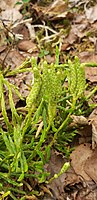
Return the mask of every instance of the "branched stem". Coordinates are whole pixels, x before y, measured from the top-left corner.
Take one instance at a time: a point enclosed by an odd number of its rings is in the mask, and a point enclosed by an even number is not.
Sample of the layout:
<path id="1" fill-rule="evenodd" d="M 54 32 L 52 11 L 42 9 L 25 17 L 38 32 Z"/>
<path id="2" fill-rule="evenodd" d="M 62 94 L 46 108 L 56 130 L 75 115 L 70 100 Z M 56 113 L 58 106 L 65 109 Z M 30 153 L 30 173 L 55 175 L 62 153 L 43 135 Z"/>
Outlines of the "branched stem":
<path id="1" fill-rule="evenodd" d="M 75 109 L 76 99 L 73 99 L 73 101 L 70 112 L 69 113 L 66 118 L 60 126 L 54 135 L 53 139 L 50 144 L 51 147 L 55 142 L 57 138 L 58 134 L 60 131 L 60 129 L 61 131 L 64 126 L 65 128 L 68 123 L 70 118 L 70 117 L 74 110 Z"/>

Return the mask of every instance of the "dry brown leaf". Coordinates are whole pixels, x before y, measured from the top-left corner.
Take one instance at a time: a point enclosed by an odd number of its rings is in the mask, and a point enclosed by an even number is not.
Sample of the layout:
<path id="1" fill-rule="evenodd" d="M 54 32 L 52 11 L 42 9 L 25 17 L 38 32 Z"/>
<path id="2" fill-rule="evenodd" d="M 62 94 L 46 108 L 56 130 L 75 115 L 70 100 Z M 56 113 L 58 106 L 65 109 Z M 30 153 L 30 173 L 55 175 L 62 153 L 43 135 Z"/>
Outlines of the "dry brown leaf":
<path id="1" fill-rule="evenodd" d="M 22 24 L 17 25 L 16 27 L 11 30 L 16 34 L 18 34 L 23 35 L 21 36 L 25 39 L 23 40 L 28 40 L 29 38 L 29 31 L 27 27 L 26 28 L 25 24 L 22 23 Z"/>
<path id="2" fill-rule="evenodd" d="M 56 20 L 61 18 L 65 18 L 66 17 L 68 13 L 67 8 L 67 4 L 68 3 L 64 2 L 64 0 L 56 0 L 50 4 L 50 5 L 46 7 L 36 6 L 38 5 L 33 5 L 33 8 L 39 13 L 40 12 L 44 13 L 43 14 L 48 16 L 49 20 Z"/>
<path id="3" fill-rule="evenodd" d="M 0 46 L 0 53 L 4 51 L 7 47 L 7 45 L 4 45 Z"/>
<path id="4" fill-rule="evenodd" d="M 30 53 L 37 51 L 38 51 L 37 47 L 35 43 L 29 40 L 23 40 L 19 42 L 18 45 L 19 50 L 26 51 Z"/>
<path id="5" fill-rule="evenodd" d="M 54 56 L 48 55 L 46 55 L 46 59 L 48 63 L 54 63 L 55 61 L 55 56 L 53 55 Z"/>
<path id="6" fill-rule="evenodd" d="M 6 34 L 4 28 L 2 21 L 0 21 L 0 47 L 6 46 L 7 44 Z"/>
<path id="7" fill-rule="evenodd" d="M 78 140 L 79 144 L 90 143 L 91 143 L 92 139 L 92 126 L 90 125 L 86 125 L 78 130 L 79 138 Z"/>
<path id="8" fill-rule="evenodd" d="M 88 181 L 92 180 L 91 179 L 86 173 L 84 170 L 85 163 L 88 157 L 90 157 L 92 153 L 92 151 L 90 147 L 91 145 L 88 143 L 84 143 L 86 144 L 82 144 L 75 148 L 75 149 L 71 154 L 70 159 L 71 157 L 71 165 L 73 168 L 76 174 L 83 177 L 83 179 L 87 180 Z"/>
<path id="9" fill-rule="evenodd" d="M 0 58 L 2 61 L 3 63 L 4 59 L 5 59 L 5 63 L 4 61 L 5 65 L 9 66 L 7 65 L 11 66 L 11 69 L 14 69 L 15 67 L 21 65 L 19 64 L 23 64 L 22 63 L 25 59 L 20 53 L 20 52 L 14 49 L 11 49 L 8 54 L 8 48 L 7 50 L 1 53 L 0 54 Z M 6 57 L 6 60 L 5 58 Z"/>
<path id="10" fill-rule="evenodd" d="M 50 172 L 52 178 L 54 175 L 55 174 L 59 173 L 62 167 L 66 161 L 66 160 L 62 155 L 58 153 L 54 150 L 52 150 L 51 153 L 51 157 L 49 163 L 45 165 L 45 170 L 49 172 Z M 46 186 L 49 188 L 53 195 L 55 199 L 62 200 L 64 200 L 65 196 L 63 195 L 65 195 L 64 192 L 64 183 L 66 176 L 66 174 L 64 173 L 61 175 L 56 179 L 55 179 Z"/>
<path id="11" fill-rule="evenodd" d="M 56 14 L 64 12 L 64 8 L 66 11 L 67 5 L 63 0 L 54 0 L 56 1 L 52 2 L 53 3 L 49 6 L 48 11 L 54 13 L 58 13 Z"/>
<path id="12" fill-rule="evenodd" d="M 33 74 L 30 72 L 25 72 L 23 73 L 17 74 L 16 76 L 12 76 L 7 78 L 8 81 L 13 84 L 17 86 L 18 87 L 21 94 L 24 98 L 28 96 L 29 92 L 29 87 L 33 81 Z M 5 66 L 11 66 L 11 69 L 15 69 L 15 68 L 20 66 L 23 62 L 26 59 L 19 53 L 20 52 L 14 49 L 12 49 L 8 54 L 5 60 Z M 8 94 L 8 90 L 6 90 L 5 95 L 6 107 L 7 109 L 11 108 L 9 106 Z M 19 97 L 17 96 L 15 92 L 13 92 L 13 97 L 15 105 L 19 101 Z M 6 55 L 7 51 L 0 53 L 0 59 L 2 63 Z"/>
<path id="13" fill-rule="evenodd" d="M 91 63 L 96 62 L 97 62 L 97 54 L 94 53 L 96 52 L 92 52 L 84 51 L 80 53 L 79 52 L 78 57 L 79 57 L 81 62 L 86 62 L 84 63 L 88 62 L 86 63 L 90 62 L 88 63 L 93 62 Z"/>
<path id="14" fill-rule="evenodd" d="M 64 186 L 65 187 L 68 185 L 73 185 L 71 186 L 75 185 L 75 184 L 80 182 L 80 179 L 78 175 L 77 175 L 72 167 L 70 167 L 70 168 L 66 174 L 66 176 Z"/>
<path id="15" fill-rule="evenodd" d="M 58 18 L 62 18 L 66 17 L 67 13 L 66 8 L 67 10 L 67 4 L 62 0 L 56 0 L 48 7 L 48 11 L 46 12 L 48 12 L 48 16 L 53 20 L 54 20 Z"/>
<path id="16" fill-rule="evenodd" d="M 95 187 L 96 189 L 96 183 L 95 185 L 94 181 L 88 181 L 84 180 L 81 176 L 77 175 L 73 169 L 71 167 L 66 174 L 67 174 L 66 181 L 66 185 L 65 183 L 64 189 L 66 196 L 73 200 L 95 200 L 97 199 L 93 198 L 93 192 L 95 192 L 95 195 L 97 191 L 94 191 Z M 67 199 L 69 200 L 68 198 L 64 198 L 67 200 Z"/>
<path id="17" fill-rule="evenodd" d="M 75 24 L 71 25 L 71 28 L 67 37 L 64 38 L 62 43 L 61 50 L 65 50 L 72 45 L 79 39 L 77 38 L 84 38 L 82 37 L 86 36 L 87 33 L 88 23 L 84 16 L 82 14 L 82 19 L 80 15 L 80 19 L 79 20 L 77 15 L 77 19 L 76 17 L 74 21 L 73 19 L 73 23 Z"/>
<path id="18" fill-rule="evenodd" d="M 92 178 L 92 181 L 93 179 L 96 183 L 97 185 L 97 147 L 94 152 L 92 152 L 91 156 L 88 158 L 87 159 L 85 163 L 84 169 L 87 174 Z"/>
<path id="19" fill-rule="evenodd" d="M 88 23 L 84 23 L 83 21 L 83 23 L 72 25 L 72 27 L 71 27 L 74 34 L 78 36 L 80 38 L 84 38 L 82 37 L 86 36 L 87 31 Z"/>
<path id="20" fill-rule="evenodd" d="M 77 39 L 78 38 L 76 32 L 75 34 L 75 29 L 72 27 L 74 26 L 72 26 L 68 36 L 65 38 L 63 42 L 70 44 L 73 44 Z"/>
<path id="21" fill-rule="evenodd" d="M 97 82 L 97 67 L 85 67 L 85 73 L 86 79 L 93 83 L 93 82 Z"/>
<path id="22" fill-rule="evenodd" d="M 88 120 L 93 120 L 95 118 L 96 120 L 97 114 L 97 108 L 95 108 L 89 116 Z"/>
<path id="23" fill-rule="evenodd" d="M 26 200 L 38 200 L 36 196 L 34 195 L 25 195 Z"/>
<path id="24" fill-rule="evenodd" d="M 96 149 L 95 148 L 97 145 L 97 116 L 96 119 L 95 119 L 91 122 L 92 126 L 92 149 Z"/>
<path id="25" fill-rule="evenodd" d="M 70 127 L 77 127 L 78 131 L 78 135 L 77 144 L 79 144 L 91 142 L 92 138 L 92 127 L 89 123 L 87 118 L 83 116 L 79 116 L 73 115 L 71 117 L 73 120 L 70 125 Z"/>

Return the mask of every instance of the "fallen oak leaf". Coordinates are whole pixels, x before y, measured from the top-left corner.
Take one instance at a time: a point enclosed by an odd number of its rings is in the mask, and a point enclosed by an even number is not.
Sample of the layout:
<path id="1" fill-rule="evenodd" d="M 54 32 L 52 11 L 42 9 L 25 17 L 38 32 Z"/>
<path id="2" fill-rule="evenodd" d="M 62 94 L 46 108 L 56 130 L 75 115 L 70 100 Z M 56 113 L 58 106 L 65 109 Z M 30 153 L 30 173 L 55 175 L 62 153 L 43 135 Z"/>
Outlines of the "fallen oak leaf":
<path id="1" fill-rule="evenodd" d="M 86 160 L 84 168 L 85 172 L 91 177 L 94 182 L 96 182 L 97 185 L 97 169 L 96 171 L 97 167 L 97 147 L 92 153 L 90 157 Z"/>
<path id="2" fill-rule="evenodd" d="M 90 181 L 91 181 L 91 179 L 89 175 L 87 174 L 86 173 L 84 169 L 85 163 L 88 157 L 90 157 L 92 153 L 91 145 L 88 143 L 84 143 L 86 144 L 82 144 L 76 147 L 74 151 L 72 152 L 70 156 L 71 160 L 71 165 L 73 168 L 76 174 L 84 178 L 85 180 Z"/>

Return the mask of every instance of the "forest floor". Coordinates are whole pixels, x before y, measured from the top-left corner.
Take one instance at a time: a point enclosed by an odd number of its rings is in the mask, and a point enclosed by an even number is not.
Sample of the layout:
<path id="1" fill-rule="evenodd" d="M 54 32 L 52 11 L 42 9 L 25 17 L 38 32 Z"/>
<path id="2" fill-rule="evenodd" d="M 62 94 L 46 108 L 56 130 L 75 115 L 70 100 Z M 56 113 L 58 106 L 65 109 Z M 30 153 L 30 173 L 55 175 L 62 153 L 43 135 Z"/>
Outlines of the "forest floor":
<path id="1" fill-rule="evenodd" d="M 12 0 L 6 1 L 0 0 L 0 68 L 4 71 L 13 70 L 20 66 L 27 58 L 35 57 L 38 63 L 42 60 L 46 59 L 49 64 L 55 63 L 56 45 L 59 47 L 60 57 L 60 64 L 66 63 L 68 59 L 73 60 L 76 55 L 79 58 L 81 63 L 92 63 L 91 66 L 85 66 L 85 77 L 88 88 L 85 92 L 85 95 L 90 97 L 86 103 L 88 104 L 89 112 L 85 111 L 85 115 L 75 116 L 77 115 L 72 115 L 72 125 L 70 126 L 76 127 L 76 134 L 72 141 L 66 143 L 67 151 L 72 151 L 69 156 L 65 155 L 65 151 L 58 150 L 58 148 L 52 147 L 51 154 L 49 162 L 45 164 L 45 170 L 50 172 L 51 177 L 59 173 L 65 162 L 70 162 L 70 168 L 59 176 L 48 183 L 44 182 L 40 183 L 36 181 L 33 177 L 27 178 L 23 180 L 23 185 L 17 190 L 11 189 L 11 196 L 8 192 L 10 191 L 10 182 L 4 182 L 4 188 L 2 188 L 2 177 L 0 174 L 0 200 L 6 199 L 30 199 L 35 200 L 39 199 L 46 200 L 54 200 L 52 199 L 61 200 L 97 200 L 97 149 L 97 95 L 97 19 L 97 1 L 81 0 L 58 0 L 52 1 L 38 0 Z M 27 98 L 29 91 L 27 88 L 30 84 L 34 74 L 28 71 L 24 73 L 20 73 L 15 76 L 13 75 L 6 78 L 9 82 L 15 85 L 19 88 L 19 91 L 23 98 Z M 21 101 L 17 95 L 13 95 L 14 103 L 17 109 L 26 105 Z M 10 119 L 10 107 L 8 99 L 8 92 L 6 89 L 5 94 L 6 109 Z M 0 125 L 5 129 L 7 128 L 2 119 L 2 111 L 0 111 Z M 0 170 L 3 173 L 1 165 Z M 87 105 L 83 105 L 87 108 Z M 14 180 L 16 180 L 15 176 Z"/>

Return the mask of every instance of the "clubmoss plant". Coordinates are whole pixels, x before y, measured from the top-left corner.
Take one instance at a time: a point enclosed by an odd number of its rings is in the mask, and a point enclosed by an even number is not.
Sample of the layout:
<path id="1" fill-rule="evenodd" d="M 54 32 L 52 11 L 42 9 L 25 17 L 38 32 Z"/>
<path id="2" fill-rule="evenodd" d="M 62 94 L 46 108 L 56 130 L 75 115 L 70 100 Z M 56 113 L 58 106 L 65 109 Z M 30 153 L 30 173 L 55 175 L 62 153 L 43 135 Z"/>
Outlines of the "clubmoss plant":
<path id="1" fill-rule="evenodd" d="M 26 195 L 26 191 L 19 192 L 19 188 L 24 184 L 23 180 L 30 177 L 37 178 L 40 183 L 45 182 L 48 175 L 50 174 L 44 170 L 44 165 L 50 158 L 50 150 L 53 145 L 57 144 L 59 150 L 60 146 L 61 142 L 60 143 L 61 138 L 66 140 L 66 136 L 65 132 L 70 121 L 72 113 L 76 113 L 79 102 L 81 98 L 84 94 L 85 86 L 85 82 L 84 65 L 80 63 L 79 59 L 76 56 L 73 62 L 69 60 L 66 64 L 59 64 L 59 51 L 56 47 L 56 62 L 49 65 L 45 59 L 45 61 L 41 60 L 41 62 L 37 65 L 37 60 L 34 58 L 27 59 L 22 65 L 11 71 L 10 69 L 5 71 L 1 70 L 0 73 L 0 107 L 2 114 L 3 122 L 5 125 L 5 129 L 1 123 L 0 130 L 0 180 L 2 183 L 0 187 L 6 197 L 8 195 L 15 199 L 19 196 L 17 195 L 20 194 L 22 199 Z M 15 76 L 16 74 L 26 72 L 24 71 L 29 71 L 33 73 L 34 77 L 34 82 L 32 86 L 28 96 L 26 99 L 26 104 L 25 108 L 26 112 L 26 115 L 20 114 L 19 113 L 15 106 L 13 96 L 13 89 L 16 93 L 20 99 L 23 99 L 17 88 L 6 79 L 7 76 Z M 8 113 L 6 107 L 6 100 L 4 94 L 4 87 L 6 86 L 9 94 L 8 98 L 12 116 L 9 118 Z M 72 132 L 70 137 L 67 137 L 67 141 L 71 140 L 74 135 Z M 6 188 L 6 183 L 10 185 L 10 190 Z M 68 87 L 63 84 L 67 81 Z M 59 176 L 63 171 L 61 171 L 57 177 Z M 50 179 L 52 180 L 56 177 L 54 177 Z M 65 153 L 66 149 L 62 152 Z"/>

